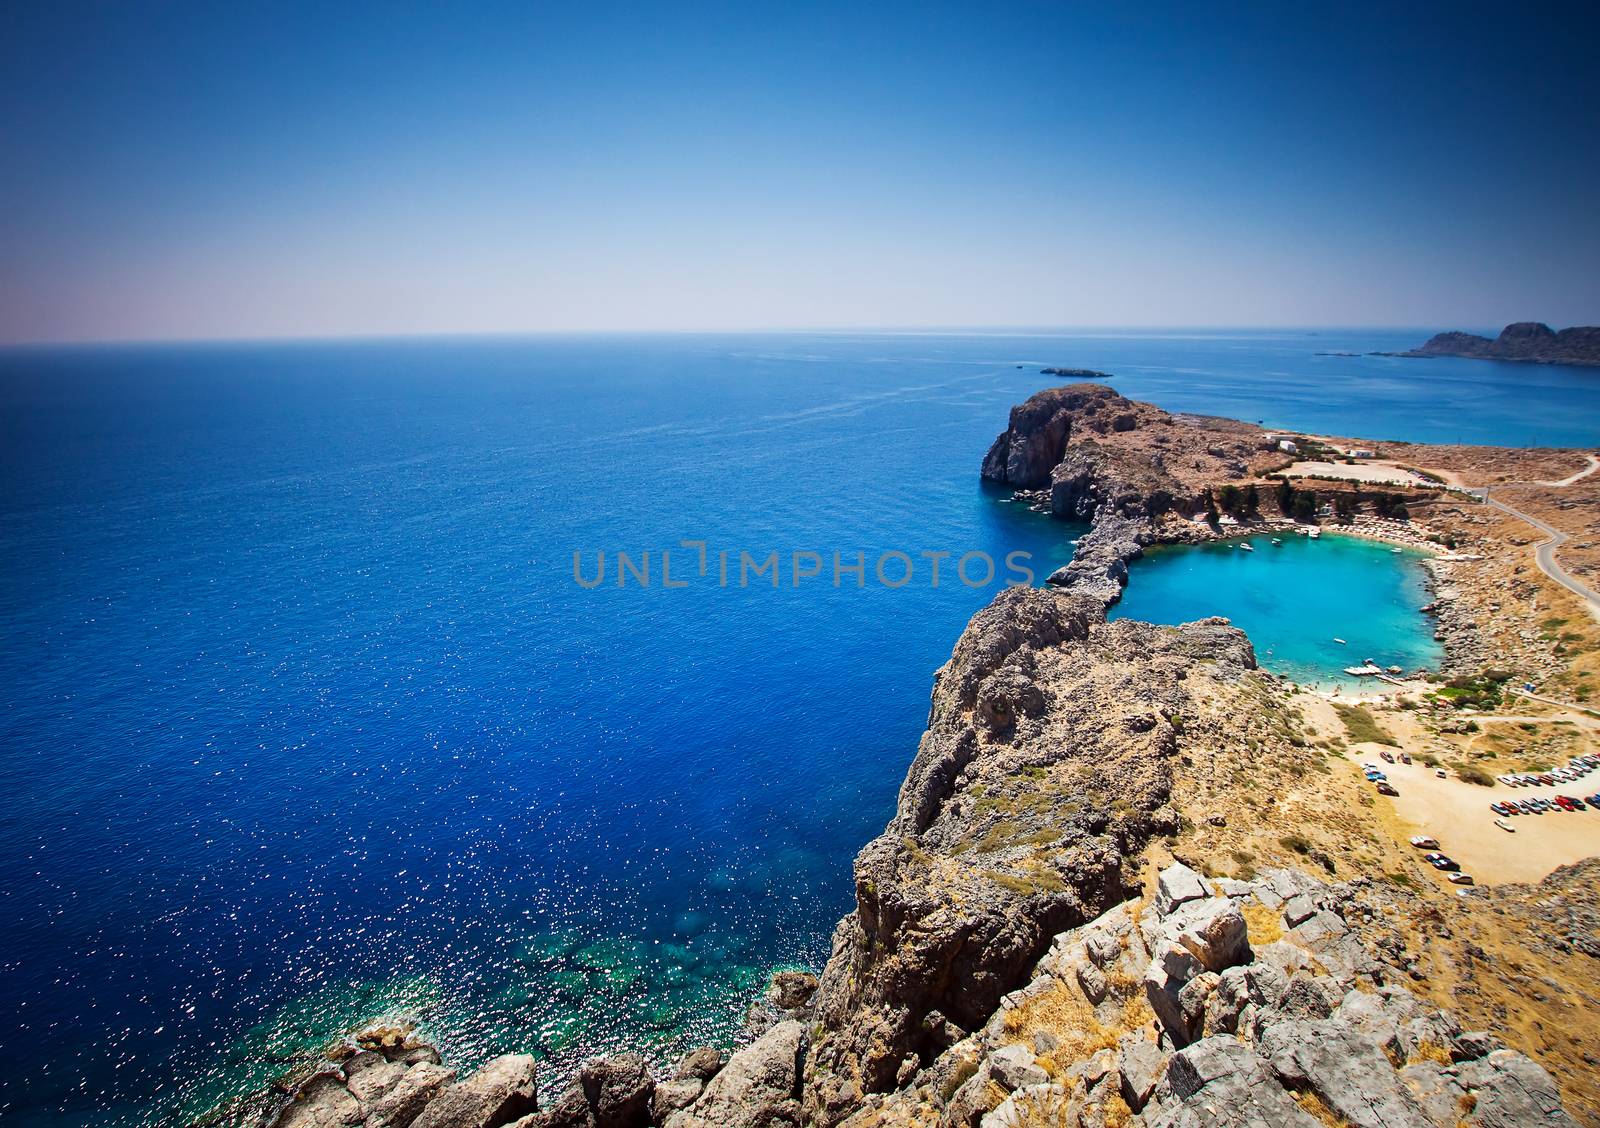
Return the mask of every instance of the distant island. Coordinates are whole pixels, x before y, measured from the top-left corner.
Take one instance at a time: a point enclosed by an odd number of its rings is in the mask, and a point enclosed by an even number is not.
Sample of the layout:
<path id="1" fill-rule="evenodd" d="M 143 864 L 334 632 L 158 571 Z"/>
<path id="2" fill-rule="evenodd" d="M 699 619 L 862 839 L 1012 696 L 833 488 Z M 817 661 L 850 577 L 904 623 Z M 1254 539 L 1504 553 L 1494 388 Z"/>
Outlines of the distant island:
<path id="1" fill-rule="evenodd" d="M 1112 374 L 1086 369 L 1049 367 L 1040 369 L 1041 374 L 1074 380 L 1095 382 L 1112 378 Z"/>
<path id="2" fill-rule="evenodd" d="M 1600 327 L 1592 326 L 1571 327 L 1558 332 L 1543 323 L 1521 322 L 1507 325 L 1495 339 L 1458 331 L 1437 334 L 1419 348 L 1400 353 L 1375 353 L 1371 355 L 1424 358 L 1459 357 L 1550 364 L 1600 366 Z"/>

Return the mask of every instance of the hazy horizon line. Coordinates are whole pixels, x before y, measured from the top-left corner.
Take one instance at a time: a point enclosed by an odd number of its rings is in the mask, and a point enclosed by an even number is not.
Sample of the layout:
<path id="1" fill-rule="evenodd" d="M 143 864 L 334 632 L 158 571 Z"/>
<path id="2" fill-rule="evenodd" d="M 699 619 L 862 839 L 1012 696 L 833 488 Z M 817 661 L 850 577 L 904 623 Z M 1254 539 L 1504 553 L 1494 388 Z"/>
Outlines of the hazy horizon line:
<path id="1" fill-rule="evenodd" d="M 1020 325 L 900 326 L 895 325 L 650 328 L 600 328 L 379 332 L 351 331 L 338 333 L 207 335 L 162 337 L 0 339 L 0 350 L 205 345 L 375 343 L 390 341 L 511 340 L 524 338 L 629 336 L 640 337 L 843 335 L 946 337 L 1101 337 L 1243 332 L 1253 333 L 1390 332 L 1414 331 L 1418 333 L 1500 331 L 1488 326 L 1456 326 L 1446 329 L 1403 323 L 1355 324 L 1146 324 L 1112 325 Z"/>

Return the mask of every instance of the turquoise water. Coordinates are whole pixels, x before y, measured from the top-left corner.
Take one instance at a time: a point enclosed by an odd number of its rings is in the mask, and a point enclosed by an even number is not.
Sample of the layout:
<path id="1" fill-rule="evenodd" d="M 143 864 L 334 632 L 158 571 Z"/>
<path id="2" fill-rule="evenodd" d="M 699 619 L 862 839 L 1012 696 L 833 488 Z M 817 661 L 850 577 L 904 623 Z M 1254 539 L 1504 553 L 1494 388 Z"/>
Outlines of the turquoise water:
<path id="1" fill-rule="evenodd" d="M 1176 624 L 1219 613 L 1251 636 L 1260 666 L 1306 684 L 1355 685 L 1366 680 L 1338 673 L 1369 658 L 1383 666 L 1398 665 L 1407 672 L 1436 667 L 1443 653 L 1431 634 L 1431 622 L 1418 609 L 1430 600 L 1421 553 L 1358 538 L 1326 534 L 1317 539 L 1290 534 L 1275 546 L 1267 535 L 1248 538 L 1255 551 L 1239 549 L 1240 541 L 1154 548 L 1132 566 L 1124 599 L 1113 608 L 1112 616 Z"/>
<path id="2" fill-rule="evenodd" d="M 998 583 L 880 584 L 661 588 L 659 552 L 690 538 L 736 553 L 1030 552 L 1037 577 L 1069 559 L 1073 532 L 980 486 L 977 467 L 1012 406 L 1047 383 L 1042 365 L 1100 367 L 1127 393 L 1169 406 L 1310 429 L 1418 439 L 1600 443 L 1600 377 L 1553 367 L 1316 356 L 1322 350 L 1403 349 L 1428 333 L 1303 333 L 637 336 L 0 350 L 0 859 L 0 1120 L 10 1127 L 168 1125 L 353 1024 L 388 1012 L 414 1015 L 464 1067 L 513 1047 L 546 1056 L 550 1077 L 591 1051 L 726 1038 L 753 986 L 776 964 L 824 961 L 835 920 L 850 907 L 852 857 L 885 823 L 925 723 L 931 676 Z M 1222 612 L 1251 630 L 1267 661 L 1393 660 L 1427 632 L 1408 593 L 1387 618 L 1346 608 L 1410 574 L 1380 550 L 1328 540 L 1284 549 L 1293 571 L 1266 560 L 1151 554 L 1120 611 L 1175 619 Z M 653 587 L 583 589 L 572 581 L 572 553 L 656 552 Z M 1216 582 L 1163 585 L 1204 564 Z M 1318 657 L 1316 640 L 1337 633 L 1352 646 Z"/>

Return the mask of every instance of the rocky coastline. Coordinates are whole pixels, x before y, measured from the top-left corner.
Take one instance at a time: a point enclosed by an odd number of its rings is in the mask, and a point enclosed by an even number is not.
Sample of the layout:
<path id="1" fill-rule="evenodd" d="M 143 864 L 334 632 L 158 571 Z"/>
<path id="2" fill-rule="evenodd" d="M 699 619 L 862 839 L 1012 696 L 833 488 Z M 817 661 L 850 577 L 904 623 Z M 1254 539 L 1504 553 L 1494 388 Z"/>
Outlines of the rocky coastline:
<path id="1" fill-rule="evenodd" d="M 1543 323 L 1522 322 L 1507 325 L 1495 339 L 1458 331 L 1439 333 L 1416 349 L 1395 353 L 1376 353 L 1372 355 L 1412 358 L 1456 357 L 1529 363 L 1583 366 L 1600 366 L 1600 326 L 1578 326 L 1555 331 Z"/>
<path id="2" fill-rule="evenodd" d="M 1423 957 L 1400 923 L 1447 919 L 1407 886 L 1316 848 L 1299 831 L 1327 798 L 1295 789 L 1329 771 L 1325 748 L 1309 741 L 1287 687 L 1258 669 L 1249 639 L 1220 618 L 1171 627 L 1105 617 L 1147 545 L 1228 535 L 1195 516 L 1223 485 L 1253 483 L 1289 464 L 1271 435 L 1236 421 L 1174 415 L 1093 384 L 1052 388 L 1019 405 L 983 460 L 982 474 L 1053 514 L 1091 522 L 1074 558 L 1045 588 L 1008 588 L 972 618 L 934 680 L 927 726 L 886 829 L 855 858 L 855 910 L 839 922 L 821 976 L 781 972 L 747 1016 L 747 1039 L 729 1055 L 702 1048 L 663 1071 L 639 1054 L 596 1059 L 548 1097 L 539 1091 L 533 1057 L 498 1057 L 464 1077 L 404 1031 L 361 1035 L 233 1120 L 257 1128 L 1038 1128 L 1189 1128 L 1250 1125 L 1471 1126 L 1576 1125 L 1550 1072 L 1488 1030 L 1470 1030 L 1428 995 Z M 1231 876 L 1223 877 L 1194 853 L 1233 819 L 1259 822 L 1276 862 L 1234 848 Z M 1452 559 L 1434 556 L 1441 628 L 1459 650 L 1474 631 L 1450 594 Z M 1290 522 L 1264 489 L 1250 522 Z M 1568 955 L 1588 960 L 1600 943 L 1586 932 Z M 1362 518 L 1357 534 L 1383 536 L 1384 527 Z"/>

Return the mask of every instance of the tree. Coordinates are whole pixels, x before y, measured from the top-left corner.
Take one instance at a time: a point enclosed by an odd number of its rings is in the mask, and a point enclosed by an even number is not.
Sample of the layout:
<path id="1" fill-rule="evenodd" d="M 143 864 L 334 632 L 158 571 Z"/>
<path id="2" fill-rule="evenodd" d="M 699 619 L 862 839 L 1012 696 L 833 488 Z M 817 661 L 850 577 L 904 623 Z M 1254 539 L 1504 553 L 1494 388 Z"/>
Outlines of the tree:
<path id="1" fill-rule="evenodd" d="M 1349 494 L 1340 494 L 1335 500 L 1334 506 L 1336 515 L 1343 524 L 1350 524 L 1356 512 L 1356 502 Z"/>
<path id="2" fill-rule="evenodd" d="M 1296 521 L 1307 522 L 1314 520 L 1317 505 L 1316 494 L 1312 491 L 1294 491 L 1292 504 L 1293 516 Z"/>
<path id="3" fill-rule="evenodd" d="M 1256 484 L 1250 483 L 1244 491 L 1244 501 L 1245 513 L 1249 516 L 1256 516 L 1259 512 L 1260 495 Z"/>
<path id="4" fill-rule="evenodd" d="M 1221 487 L 1218 496 L 1218 502 L 1222 510 L 1231 513 L 1237 513 L 1243 501 L 1243 495 L 1237 486 L 1229 483 Z"/>
<path id="5" fill-rule="evenodd" d="M 1402 520 L 1408 519 L 1409 514 L 1403 495 L 1381 493 L 1373 495 L 1374 509 L 1380 517 Z"/>
<path id="6" fill-rule="evenodd" d="M 1292 515 L 1295 491 L 1287 478 L 1280 479 L 1276 495 L 1279 509 L 1281 514 L 1286 517 Z"/>
<path id="7" fill-rule="evenodd" d="M 1203 494 L 1203 503 L 1207 521 L 1213 523 L 1218 521 L 1218 511 L 1216 503 L 1211 491 L 1208 487 Z"/>

